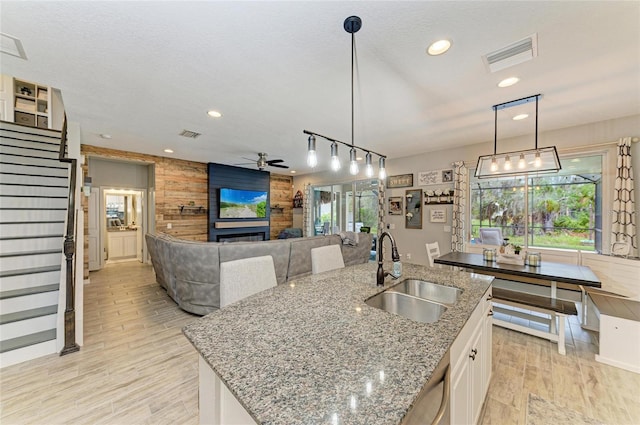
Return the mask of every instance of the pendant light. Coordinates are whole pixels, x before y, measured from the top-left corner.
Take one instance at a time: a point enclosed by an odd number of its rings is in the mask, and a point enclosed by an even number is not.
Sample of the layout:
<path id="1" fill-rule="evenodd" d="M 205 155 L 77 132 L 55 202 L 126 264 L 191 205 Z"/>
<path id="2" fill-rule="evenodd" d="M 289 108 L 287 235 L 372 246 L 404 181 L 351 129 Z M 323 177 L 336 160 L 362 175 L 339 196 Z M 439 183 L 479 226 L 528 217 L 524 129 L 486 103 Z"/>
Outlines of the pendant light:
<path id="1" fill-rule="evenodd" d="M 349 170 L 350 174 L 355 176 L 360 172 L 357 160 L 357 150 L 365 151 L 365 172 L 367 177 L 372 177 L 374 173 L 372 161 L 372 154 L 379 156 L 379 179 L 386 179 L 385 160 L 386 156 L 365 148 L 355 145 L 354 140 L 354 72 L 356 52 L 355 47 L 355 33 L 361 29 L 362 25 L 361 19 L 357 16 L 351 16 L 345 19 L 343 26 L 346 32 L 350 33 L 352 41 L 351 56 L 351 144 L 347 143 L 313 132 L 303 129 L 303 133 L 309 135 L 308 143 L 307 164 L 311 167 L 315 167 L 317 163 L 316 148 L 316 136 L 322 138 L 331 142 L 331 169 L 336 172 L 342 168 L 338 154 L 338 144 L 342 144 L 349 147 Z"/>

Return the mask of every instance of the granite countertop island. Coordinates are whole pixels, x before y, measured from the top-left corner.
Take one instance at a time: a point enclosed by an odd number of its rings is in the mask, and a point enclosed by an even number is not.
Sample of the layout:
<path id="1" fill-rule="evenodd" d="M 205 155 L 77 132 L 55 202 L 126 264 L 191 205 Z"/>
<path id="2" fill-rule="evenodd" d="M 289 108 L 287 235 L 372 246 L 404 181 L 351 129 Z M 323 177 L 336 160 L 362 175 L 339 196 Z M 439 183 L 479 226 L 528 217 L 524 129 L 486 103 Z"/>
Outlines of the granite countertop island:
<path id="1" fill-rule="evenodd" d="M 367 263 L 293 280 L 245 299 L 199 319 L 185 327 L 183 331 L 202 357 L 258 424 L 399 424 L 411 406 L 490 285 L 493 278 L 449 269 L 439 269 L 404 263 L 401 279 L 386 278 L 384 288 L 375 285 L 377 264 Z M 459 288 L 463 290 L 455 306 L 448 308 L 437 322 L 429 324 L 420 323 L 369 306 L 363 301 L 407 278 L 416 278 Z"/>

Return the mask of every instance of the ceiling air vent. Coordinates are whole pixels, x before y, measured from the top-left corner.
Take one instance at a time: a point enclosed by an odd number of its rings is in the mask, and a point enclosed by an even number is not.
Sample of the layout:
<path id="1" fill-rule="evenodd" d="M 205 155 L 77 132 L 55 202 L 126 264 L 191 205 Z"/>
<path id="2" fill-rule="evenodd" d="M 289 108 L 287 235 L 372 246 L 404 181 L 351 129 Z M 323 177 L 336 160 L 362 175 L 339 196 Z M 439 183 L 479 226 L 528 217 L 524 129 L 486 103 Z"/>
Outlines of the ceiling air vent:
<path id="1" fill-rule="evenodd" d="M 489 72 L 495 72 L 530 60 L 537 56 L 537 34 L 534 34 L 500 49 L 485 55 L 482 58 Z"/>
<path id="2" fill-rule="evenodd" d="M 184 137 L 191 138 L 195 139 L 201 135 L 201 133 L 199 133 L 191 131 L 184 129 L 179 135 Z"/>

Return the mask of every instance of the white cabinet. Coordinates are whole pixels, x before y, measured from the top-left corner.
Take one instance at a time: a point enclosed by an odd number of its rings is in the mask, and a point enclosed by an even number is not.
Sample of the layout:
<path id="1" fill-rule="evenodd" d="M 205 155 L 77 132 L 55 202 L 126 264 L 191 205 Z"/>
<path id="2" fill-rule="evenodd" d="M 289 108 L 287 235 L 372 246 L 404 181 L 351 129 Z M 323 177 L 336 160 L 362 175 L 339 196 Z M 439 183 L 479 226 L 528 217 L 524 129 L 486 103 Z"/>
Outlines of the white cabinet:
<path id="1" fill-rule="evenodd" d="M 489 288 L 454 342 L 451 348 L 451 365 L 452 369 L 451 380 L 451 423 L 465 425 L 478 423 L 479 418 L 487 391 L 491 375 L 491 340 L 492 336 L 491 321 L 491 288 Z"/>
<path id="2" fill-rule="evenodd" d="M 136 257 L 137 253 L 137 231 L 113 231 L 108 233 L 108 259 L 114 259 Z"/>

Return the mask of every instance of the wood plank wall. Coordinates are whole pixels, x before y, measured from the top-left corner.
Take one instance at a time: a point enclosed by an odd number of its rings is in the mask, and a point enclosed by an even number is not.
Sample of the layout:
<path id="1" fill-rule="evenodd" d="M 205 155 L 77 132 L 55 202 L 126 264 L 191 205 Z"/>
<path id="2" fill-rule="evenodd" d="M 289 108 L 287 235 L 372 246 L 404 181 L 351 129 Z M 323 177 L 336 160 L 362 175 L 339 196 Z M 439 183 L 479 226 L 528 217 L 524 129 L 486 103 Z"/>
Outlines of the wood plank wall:
<path id="1" fill-rule="evenodd" d="M 270 223 L 270 239 L 277 239 L 278 234 L 285 228 L 289 228 L 293 226 L 293 192 L 292 190 L 293 180 L 292 176 L 279 175 L 271 174 L 270 187 L 270 204 L 271 208 Z"/>
<path id="2" fill-rule="evenodd" d="M 134 161 L 155 165 L 155 210 L 156 232 L 168 233 L 180 238 L 207 242 L 208 234 L 208 185 L 207 164 L 170 158 L 92 146 L 82 144 L 81 155 L 128 161 Z M 283 207 L 283 213 L 271 213 L 271 238 L 276 237 L 283 228 L 292 227 L 292 177 L 272 174 L 270 179 L 271 205 L 278 204 Z M 89 278 L 88 259 L 88 199 L 82 196 L 82 204 L 84 215 L 84 279 Z M 204 205 L 206 213 L 192 211 L 180 213 L 179 205 L 189 205 L 192 200 L 196 206 Z M 84 161 L 83 170 L 83 177 L 89 175 L 88 161 Z M 166 229 L 167 223 L 172 223 L 172 230 Z"/>

